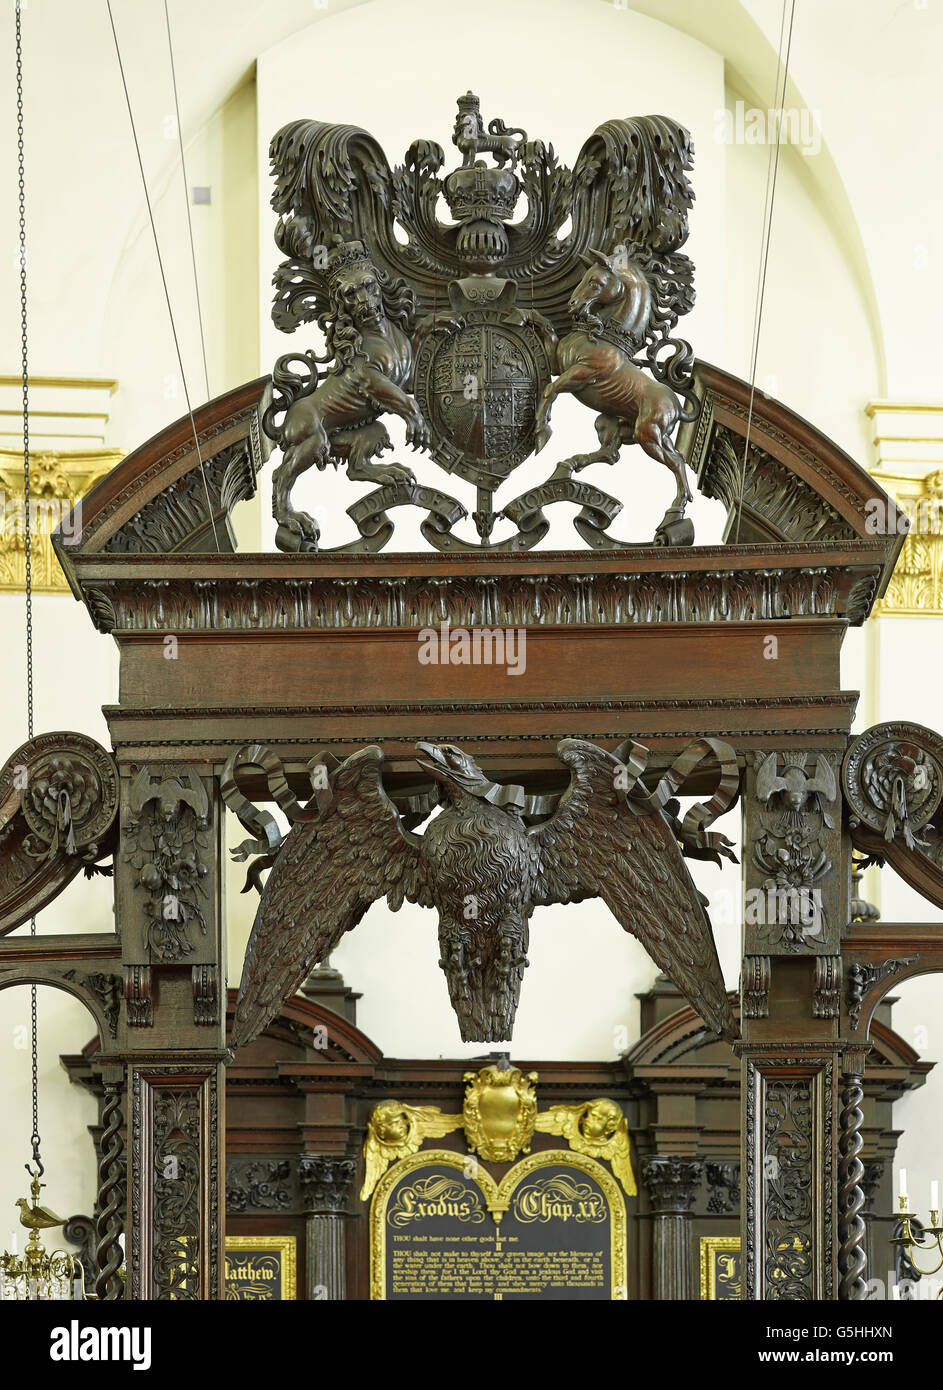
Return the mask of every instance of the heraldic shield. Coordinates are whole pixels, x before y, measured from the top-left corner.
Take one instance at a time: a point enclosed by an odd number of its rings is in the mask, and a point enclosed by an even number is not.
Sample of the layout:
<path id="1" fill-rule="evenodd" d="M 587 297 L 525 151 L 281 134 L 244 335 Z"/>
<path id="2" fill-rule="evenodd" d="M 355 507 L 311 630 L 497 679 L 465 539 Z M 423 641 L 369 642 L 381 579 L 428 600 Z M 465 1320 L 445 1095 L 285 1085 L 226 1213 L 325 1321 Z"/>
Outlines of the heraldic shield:
<path id="1" fill-rule="evenodd" d="M 428 335 L 417 353 L 415 395 L 431 432 L 430 452 L 440 465 L 490 493 L 533 452 L 537 404 L 551 378 L 552 327 L 541 315 L 516 309 L 517 286 L 511 281 L 474 275 L 449 286 L 453 316 L 440 332 Z"/>

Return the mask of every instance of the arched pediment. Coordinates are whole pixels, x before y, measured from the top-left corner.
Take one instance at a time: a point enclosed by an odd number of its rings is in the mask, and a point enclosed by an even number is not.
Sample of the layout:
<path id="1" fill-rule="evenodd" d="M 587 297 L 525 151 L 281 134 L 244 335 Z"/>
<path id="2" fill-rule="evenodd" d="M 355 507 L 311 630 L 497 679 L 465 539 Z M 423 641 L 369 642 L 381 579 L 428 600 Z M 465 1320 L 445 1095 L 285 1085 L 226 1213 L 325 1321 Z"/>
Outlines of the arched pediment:
<path id="1" fill-rule="evenodd" d="M 805 543 L 848 540 L 875 536 L 875 508 L 887 508 L 890 501 L 871 475 L 830 439 L 782 403 L 759 391 L 751 392 L 750 384 L 708 363 L 698 363 L 696 378 L 702 409 L 698 421 L 683 426 L 678 443 L 696 474 L 701 492 L 724 503 L 728 513 L 725 539 L 747 543 Z M 884 583 L 903 544 L 903 535 L 887 537 Z M 745 474 L 743 467 L 748 421 L 749 447 Z M 742 495 L 742 515 L 736 523 Z"/>
<path id="2" fill-rule="evenodd" d="M 729 510 L 725 545 L 557 551 L 548 576 L 545 551 L 399 554 L 236 554 L 230 515 L 236 503 L 253 495 L 269 449 L 260 422 L 269 399 L 269 378 L 249 383 L 193 412 L 200 453 L 187 415 L 124 458 L 82 501 L 82 524 L 57 533 L 53 543 L 73 590 L 84 601 L 100 630 L 238 627 L 387 626 L 401 622 L 418 627 L 445 618 L 458 625 L 487 621 L 493 611 L 527 624 L 553 622 L 632 623 L 765 620 L 816 615 L 861 624 L 887 583 L 905 536 L 875 533 L 871 507 L 890 502 L 867 472 L 830 440 L 782 404 L 757 394 L 753 402 L 741 521 L 735 525 L 751 388 L 723 370 L 701 362 L 696 379 L 703 404 L 699 421 L 683 427 L 678 442 L 706 495 L 720 500 Z M 497 589 L 483 598 L 482 584 L 493 580 Z"/>
<path id="3" fill-rule="evenodd" d="M 686 1005 L 649 1028 L 623 1057 L 628 1077 L 643 1086 L 664 1081 L 673 1074 L 679 1078 L 683 1075 L 694 1087 L 739 1082 L 739 1061 L 730 1045 L 710 1031 L 690 1005 Z M 866 1081 L 886 1089 L 892 1097 L 921 1084 L 935 1063 L 923 1061 L 915 1050 L 887 1022 L 873 1018 L 870 1030 L 870 1049 L 866 1065 Z M 739 1002 L 735 993 L 729 995 L 739 1022 Z"/>
<path id="4" fill-rule="evenodd" d="M 252 1044 L 238 1050 L 233 1075 L 267 1064 L 273 1056 L 290 1069 L 292 1062 L 304 1065 L 307 1071 L 322 1060 L 327 1069 L 342 1067 L 371 1069 L 381 1062 L 383 1054 L 371 1039 L 346 1018 L 331 1009 L 295 994 L 282 1007 L 270 1023 Z M 235 1014 L 237 990 L 229 990 L 227 1001 L 227 1036 Z"/>
<path id="5" fill-rule="evenodd" d="M 53 541 L 69 580 L 75 588 L 70 562 L 71 555 L 157 555 L 232 552 L 236 547 L 230 519 L 235 504 L 255 495 L 257 475 L 271 448 L 261 429 L 261 415 L 269 400 L 270 379 L 266 377 L 246 384 L 211 401 L 173 423 L 123 458 L 81 501 L 81 519 L 72 518 L 64 533 L 78 537 L 76 545 L 67 546 L 59 533 Z"/>

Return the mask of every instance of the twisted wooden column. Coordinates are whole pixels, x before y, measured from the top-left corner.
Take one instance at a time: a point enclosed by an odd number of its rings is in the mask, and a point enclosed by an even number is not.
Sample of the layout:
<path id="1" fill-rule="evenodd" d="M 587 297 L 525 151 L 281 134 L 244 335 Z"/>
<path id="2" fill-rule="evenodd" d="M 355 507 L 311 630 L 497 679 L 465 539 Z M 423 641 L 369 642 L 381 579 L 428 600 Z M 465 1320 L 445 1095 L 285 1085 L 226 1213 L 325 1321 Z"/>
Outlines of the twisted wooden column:
<path id="1" fill-rule="evenodd" d="M 841 1097 L 842 1105 L 839 1124 L 838 1199 L 838 1233 L 839 1241 L 838 1268 L 840 1278 L 838 1296 L 841 1301 L 864 1300 L 867 1290 L 865 1272 L 867 1264 L 865 1249 L 866 1227 L 861 1212 L 865 1202 L 863 1186 L 864 1166 L 860 1158 L 863 1142 L 861 1135 L 863 1088 L 863 1078 L 860 1072 L 846 1072 L 843 1078 Z"/>
<path id="2" fill-rule="evenodd" d="M 121 1106 L 122 1086 L 120 1082 L 106 1082 L 104 1086 L 105 1102 L 102 1116 L 101 1155 L 99 1170 L 99 1213 L 96 1223 L 96 1268 L 95 1291 L 99 1300 L 116 1300 L 122 1297 L 122 1283 L 118 1274 L 123 1258 L 118 1238 L 121 1232 L 122 1172 L 120 1161 L 123 1145 L 120 1131 L 122 1123 Z"/>

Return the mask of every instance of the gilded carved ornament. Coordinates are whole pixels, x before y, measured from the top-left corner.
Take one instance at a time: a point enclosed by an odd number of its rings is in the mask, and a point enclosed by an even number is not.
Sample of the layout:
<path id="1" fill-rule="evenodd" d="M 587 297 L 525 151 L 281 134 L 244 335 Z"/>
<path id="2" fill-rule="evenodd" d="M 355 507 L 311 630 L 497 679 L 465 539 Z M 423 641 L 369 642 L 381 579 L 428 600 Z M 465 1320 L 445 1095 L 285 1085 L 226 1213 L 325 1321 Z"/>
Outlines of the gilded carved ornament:
<path id="1" fill-rule="evenodd" d="M 370 1113 L 364 1147 L 365 1175 L 360 1197 L 367 1201 L 390 1164 L 418 1153 L 424 1142 L 463 1129 L 468 1151 L 489 1163 L 513 1163 L 521 1153 L 529 1154 L 534 1131 L 563 1137 L 573 1152 L 608 1162 L 627 1195 L 636 1196 L 637 1189 L 631 1164 L 628 1126 L 620 1106 L 609 1098 L 596 1098 L 576 1105 L 558 1105 L 538 1114 L 536 1089 L 539 1074 L 500 1064 L 465 1073 L 466 1090 L 462 1115 L 448 1114 L 433 1106 L 411 1106 L 397 1100 L 384 1101 Z"/>
<path id="2" fill-rule="evenodd" d="M 921 475 L 875 471 L 873 476 L 895 500 L 898 512 L 891 512 L 891 523 L 903 527 L 910 523 L 901 553 L 885 592 L 875 605 L 874 616 L 938 616 L 943 614 L 943 467 Z"/>

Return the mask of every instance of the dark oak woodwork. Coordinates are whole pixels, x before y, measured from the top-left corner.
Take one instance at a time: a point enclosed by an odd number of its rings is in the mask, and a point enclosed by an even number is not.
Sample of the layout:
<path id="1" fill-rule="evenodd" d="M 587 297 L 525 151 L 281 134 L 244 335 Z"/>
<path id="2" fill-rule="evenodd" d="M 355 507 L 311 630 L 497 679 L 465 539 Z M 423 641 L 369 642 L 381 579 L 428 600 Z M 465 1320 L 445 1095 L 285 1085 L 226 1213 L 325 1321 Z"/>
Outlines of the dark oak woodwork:
<path id="1" fill-rule="evenodd" d="M 395 1097 L 413 1105 L 437 1105 L 446 1112 L 461 1110 L 465 1072 L 488 1059 L 399 1059 L 385 1057 L 354 1023 L 322 1004 L 296 996 L 257 1039 L 226 1067 L 227 1232 L 231 1234 L 289 1234 L 298 1239 L 299 1298 L 323 1297 L 306 1284 L 311 1211 L 333 1200 L 323 1164 L 351 1160 L 354 1169 L 333 1206 L 344 1226 L 345 1294 L 349 1300 L 368 1297 L 367 1204 L 357 1197 L 364 1174 L 362 1153 L 368 1115 L 379 1101 Z M 740 1065 L 730 1045 L 714 1037 L 664 976 L 640 998 L 642 1035 L 623 1057 L 595 1063 L 513 1059 L 525 1071 L 537 1070 L 540 1108 L 603 1094 L 618 1101 L 628 1119 L 639 1197 L 627 1198 L 629 1299 L 697 1297 L 697 1248 L 701 1237 L 738 1234 L 742 1194 L 740 1159 Z M 872 1027 L 872 1047 L 864 1070 L 861 1126 L 862 1158 L 870 1174 L 870 1201 L 865 1213 L 874 1271 L 882 1279 L 893 1265 L 890 1210 L 891 1169 L 898 1133 L 893 1124 L 893 1102 L 922 1084 L 933 1063 L 923 1062 L 889 1025 L 889 1008 L 884 1004 Z M 71 1079 L 98 1095 L 104 1118 L 109 1096 L 102 1083 L 98 1044 L 91 1042 L 80 1055 L 62 1058 Z M 465 1152 L 458 1133 L 435 1140 L 435 1147 Z M 559 1146 L 554 1136 L 539 1132 L 532 1137 L 534 1150 Z M 235 992 L 229 993 L 228 1017 L 234 1014 Z"/>
<path id="2" fill-rule="evenodd" d="M 782 779 L 788 766 L 842 765 L 858 695 L 840 689 L 839 656 L 846 628 L 863 623 L 887 582 L 904 536 L 871 534 L 868 507 L 888 501 L 864 469 L 781 403 L 755 396 L 739 526 L 736 521 L 750 388 L 718 368 L 697 364 L 700 418 L 683 426 L 678 441 L 702 489 L 728 508 L 726 544 L 506 553 L 252 555 L 236 552 L 231 512 L 254 491 L 269 448 L 261 423 L 271 399 L 266 377 L 196 410 L 199 457 L 185 417 L 133 452 L 83 500 L 82 528 L 54 543 L 74 593 L 121 654 L 118 701 L 106 709 L 120 794 L 116 855 L 116 937 L 0 941 L 0 986 L 42 977 L 86 1001 L 100 1030 L 101 1059 L 123 1083 L 133 1201 L 129 1216 L 135 1297 L 168 1297 L 166 1198 L 148 1177 L 167 1112 L 189 1123 L 200 1176 L 182 1218 L 193 1243 L 185 1296 L 217 1296 L 225 1215 L 221 1066 L 225 1056 L 223 846 L 218 777 L 241 744 L 265 742 L 282 761 L 293 793 L 306 796 L 305 764 L 321 748 L 342 757 L 372 740 L 383 745 L 390 790 L 415 785 L 417 739 L 459 743 L 497 783 L 521 779 L 533 790 L 563 790 L 555 743 L 575 735 L 612 750 L 628 736 L 651 748 L 650 770 L 661 774 L 693 736 L 718 736 L 733 746 L 743 779 L 744 887 L 759 890 L 776 879 L 777 854 L 823 898 L 825 920 L 815 941 L 776 905 L 770 922 L 745 921 L 740 1059 L 699 1035 L 697 1021 L 647 1016 L 644 1038 L 623 1065 L 535 1063 L 561 1100 L 609 1093 L 626 1106 L 640 1159 L 658 1180 L 675 1161 L 702 1165 L 692 1212 L 664 1209 L 656 1275 L 648 1195 L 640 1197 L 640 1260 L 631 1279 L 632 1297 L 681 1296 L 694 1285 L 681 1230 L 701 1230 L 698 1202 L 711 1203 L 709 1233 L 739 1220 L 732 1193 L 741 1190 L 747 1297 L 857 1297 L 884 1190 L 867 1182 L 870 1163 L 891 1161 L 890 1116 L 861 1050 L 880 1047 L 880 1000 L 899 978 L 943 966 L 939 928 L 849 922 L 852 849 L 879 856 L 934 902 L 943 905 L 937 850 L 873 828 L 861 806 L 802 792 L 792 809 L 758 779 L 764 759 Z M 231 1159 L 308 1154 L 310 1174 L 357 1152 L 368 1105 L 390 1093 L 453 1104 L 462 1063 L 386 1062 L 349 1021 L 330 1018 L 328 1055 L 315 1058 L 298 1037 L 313 1027 L 311 1007 L 299 1000 L 227 1070 Z M 526 634 L 526 668 L 514 676 L 492 666 L 425 665 L 418 660 L 419 631 L 444 621 L 466 627 L 514 626 Z M 805 1126 L 795 1179 L 812 1205 L 790 1227 L 780 1191 L 763 1166 L 798 1120 Z M 344 1221 L 348 1292 L 365 1294 L 363 1218 L 349 1204 Z M 319 1212 L 303 1206 L 299 1177 L 283 1220 L 302 1238 Z M 880 1067 L 886 1095 L 916 1082 L 914 1059 Z M 324 1267 L 338 1279 L 338 1223 L 319 1229 Z M 696 1034 L 690 1076 L 658 1068 Z M 0 923 L 24 919 L 15 870 Z M 113 1214 L 103 1225 L 103 1280 L 113 1254 Z M 699 768 L 680 792 L 701 795 L 711 771 Z M 244 1209 L 232 1222 L 253 1230 L 270 1216 Z M 235 1200 L 268 1179 L 242 1173 Z M 76 866 L 58 860 L 53 895 Z M 248 778 L 245 793 L 264 799 L 265 780 Z M 943 779 L 932 741 L 920 753 Z M 735 1106 L 742 1082 L 745 1105 L 742 1137 Z M 788 838 L 787 813 L 797 816 L 799 836 Z"/>

